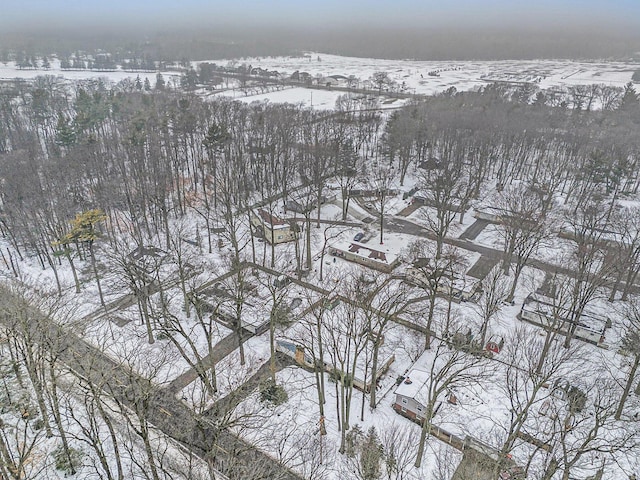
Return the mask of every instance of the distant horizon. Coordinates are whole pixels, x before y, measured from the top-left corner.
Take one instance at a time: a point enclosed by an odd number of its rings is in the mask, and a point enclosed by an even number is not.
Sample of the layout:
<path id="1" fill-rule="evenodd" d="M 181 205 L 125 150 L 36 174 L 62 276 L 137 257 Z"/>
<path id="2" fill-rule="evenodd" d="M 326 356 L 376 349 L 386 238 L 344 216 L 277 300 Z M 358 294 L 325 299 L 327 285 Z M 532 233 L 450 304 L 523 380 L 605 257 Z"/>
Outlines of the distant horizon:
<path id="1" fill-rule="evenodd" d="M 434 0 L 369 0 L 327 0 L 321 3 L 287 0 L 268 2 L 264 0 L 242 0 L 232 3 L 201 0 L 170 1 L 120 0 L 96 3 L 78 0 L 7 0 L 0 21 L 0 47 L 38 51 L 54 48 L 65 50 L 100 48 L 136 48 L 174 57 L 181 56 L 202 61 L 210 55 L 252 56 L 286 54 L 307 50 L 351 56 L 383 58 L 409 58 L 423 60 L 493 60 L 553 58 L 591 59 L 620 58 L 640 52 L 640 1 L 569 0 L 557 1 L 543 0 L 533 3 L 522 0 L 494 0 L 490 2 L 474 0 L 459 0 L 454 7 L 447 7 Z"/>
<path id="2" fill-rule="evenodd" d="M 139 55 L 147 54 L 156 59 L 175 60 L 210 60 L 249 57 L 291 55 L 306 51 L 365 58 L 433 60 L 524 60 L 547 59 L 596 60 L 640 58 L 640 34 L 608 33 L 547 31 L 513 31 L 505 30 L 452 32 L 444 30 L 421 30 L 337 29 L 329 31 L 286 31 L 281 29 L 276 32 L 266 29 L 214 31 L 203 29 L 179 29 L 148 33 L 123 29 L 116 31 L 71 31 L 59 32 L 55 30 L 13 33 L 0 31 L 0 53 L 11 51 L 37 55 L 54 53 L 69 54 L 79 50 L 90 52 L 100 49 L 113 53 L 131 51 Z"/>

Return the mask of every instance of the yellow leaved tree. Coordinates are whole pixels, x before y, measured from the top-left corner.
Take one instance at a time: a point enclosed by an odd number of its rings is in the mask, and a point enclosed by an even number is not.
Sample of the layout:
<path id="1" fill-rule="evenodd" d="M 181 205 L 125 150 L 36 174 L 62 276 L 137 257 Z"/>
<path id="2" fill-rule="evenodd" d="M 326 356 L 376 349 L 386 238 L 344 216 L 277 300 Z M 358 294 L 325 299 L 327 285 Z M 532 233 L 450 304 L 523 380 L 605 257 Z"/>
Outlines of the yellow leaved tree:
<path id="1" fill-rule="evenodd" d="M 100 301 L 103 306 L 105 306 L 104 299 L 96 264 L 95 255 L 93 247 L 95 241 L 100 237 L 96 225 L 106 220 L 107 217 L 103 211 L 99 209 L 92 209 L 77 214 L 71 222 L 71 229 L 55 243 L 63 248 L 63 252 L 70 262 L 74 271 L 74 277 L 76 284 L 76 291 L 79 292 L 79 282 L 75 273 L 75 269 L 71 260 L 69 244 L 73 244 L 78 245 L 83 244 L 88 247 L 92 267 L 96 280 Z"/>

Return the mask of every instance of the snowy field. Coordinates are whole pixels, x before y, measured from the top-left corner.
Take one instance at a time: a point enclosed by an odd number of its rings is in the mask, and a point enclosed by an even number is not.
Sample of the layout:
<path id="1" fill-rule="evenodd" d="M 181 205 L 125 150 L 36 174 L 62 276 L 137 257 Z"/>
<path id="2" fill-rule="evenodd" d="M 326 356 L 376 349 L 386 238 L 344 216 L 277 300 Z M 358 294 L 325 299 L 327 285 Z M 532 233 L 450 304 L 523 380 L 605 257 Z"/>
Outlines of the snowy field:
<path id="1" fill-rule="evenodd" d="M 277 70 L 282 76 L 289 76 L 297 71 L 309 73 L 312 78 L 336 75 L 353 78 L 356 87 L 373 89 L 368 79 L 376 72 L 386 72 L 403 93 L 431 95 L 443 92 L 453 87 L 459 91 L 472 91 L 495 81 L 515 85 L 522 83 L 531 83 L 543 90 L 561 90 L 572 86 L 598 84 L 620 87 L 631 81 L 632 73 L 639 68 L 640 64 L 623 62 L 555 60 L 463 61 L 457 62 L 370 59 L 314 53 L 304 57 L 266 57 L 208 61 L 222 66 L 241 63 L 269 70 Z M 264 92 L 258 89 L 236 87 L 215 92 L 202 92 L 206 97 L 214 98 L 219 95 L 249 103 L 267 101 L 274 103 L 291 103 L 322 110 L 334 108 L 336 100 L 345 91 L 309 89 L 300 87 L 280 89 Z M 113 82 L 140 77 L 141 81 L 148 79 L 152 87 L 155 83 L 156 72 L 119 70 L 106 72 L 86 70 L 61 70 L 58 59 L 51 59 L 51 68 L 47 70 L 19 69 L 14 62 L 0 63 L 0 79 L 32 79 L 38 76 L 49 75 L 74 81 L 93 79 L 105 79 Z M 161 72 L 169 86 L 179 83 L 180 74 L 176 72 Z M 404 104 L 404 99 L 381 105 L 383 109 L 395 108 Z"/>
<path id="2" fill-rule="evenodd" d="M 48 75 L 63 78 L 70 81 L 91 80 L 106 79 L 112 82 L 118 82 L 127 78 L 134 79 L 139 76 L 142 82 L 147 78 L 152 86 L 155 84 L 157 72 L 143 71 L 130 71 L 119 69 L 112 71 L 60 69 L 60 60 L 56 59 L 50 59 L 51 65 L 49 69 L 19 69 L 14 62 L 0 63 L 0 80 L 22 79 L 31 80 L 39 76 Z M 162 72 L 164 79 L 168 84 L 174 80 L 179 81 L 179 74 L 175 72 Z"/>
<path id="3" fill-rule="evenodd" d="M 320 75 L 326 76 L 335 75 L 353 76 L 361 80 L 366 80 L 376 72 L 385 72 L 400 85 L 404 84 L 408 93 L 433 94 L 444 91 L 453 86 L 460 91 L 473 90 L 492 81 L 519 82 L 533 82 L 542 89 L 560 88 L 575 85 L 603 84 L 621 87 L 630 81 L 634 70 L 640 68 L 640 64 L 621 62 L 592 62 L 565 60 L 454 61 L 445 62 L 440 61 L 387 60 L 339 56 L 320 53 L 313 53 L 306 57 L 268 57 L 242 59 L 242 63 L 269 70 L 275 70 L 289 75 L 296 71 L 307 72 L 313 77 Z M 225 65 L 228 61 L 215 61 L 220 65 Z M 438 75 L 432 77 L 429 72 Z"/>
<path id="4" fill-rule="evenodd" d="M 336 99 L 345 92 L 310 89 L 296 87 L 264 93 L 254 93 L 250 90 L 233 89 L 223 91 L 213 96 L 222 96 L 248 103 L 257 102 L 283 103 L 302 104 L 303 106 L 320 110 L 327 110 L 335 108 Z"/>

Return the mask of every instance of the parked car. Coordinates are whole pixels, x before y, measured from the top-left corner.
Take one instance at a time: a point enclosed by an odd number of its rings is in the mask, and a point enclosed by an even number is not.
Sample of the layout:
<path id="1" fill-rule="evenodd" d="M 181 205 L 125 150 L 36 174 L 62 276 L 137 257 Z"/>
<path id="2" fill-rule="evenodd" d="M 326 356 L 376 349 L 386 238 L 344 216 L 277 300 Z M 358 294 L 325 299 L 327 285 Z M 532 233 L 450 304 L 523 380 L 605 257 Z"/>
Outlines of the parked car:
<path id="1" fill-rule="evenodd" d="M 365 236 L 364 232 L 359 232 L 354 236 L 353 240 L 357 242 L 361 241 L 364 237 Z"/>

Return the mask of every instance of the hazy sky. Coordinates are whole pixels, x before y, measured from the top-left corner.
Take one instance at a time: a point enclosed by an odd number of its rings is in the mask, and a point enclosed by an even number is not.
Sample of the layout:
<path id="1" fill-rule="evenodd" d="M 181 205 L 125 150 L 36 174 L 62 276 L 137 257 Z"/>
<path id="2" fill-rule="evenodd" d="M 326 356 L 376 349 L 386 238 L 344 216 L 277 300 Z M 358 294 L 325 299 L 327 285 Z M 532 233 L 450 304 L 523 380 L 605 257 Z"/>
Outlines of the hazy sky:
<path id="1" fill-rule="evenodd" d="M 209 0 L 2 0 L 0 27 L 18 29 L 33 25 L 43 26 L 68 25 L 139 25 L 144 28 L 161 23 L 216 25 L 227 23 L 252 25 L 261 24 L 265 25 L 332 26 L 340 24 L 376 24 L 454 27 L 473 25 L 477 27 L 515 24 L 540 27 L 548 24 L 557 28 L 579 24 L 640 26 L 640 0 L 427 0 L 239 0 L 231 1 Z"/>

